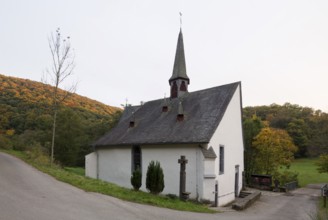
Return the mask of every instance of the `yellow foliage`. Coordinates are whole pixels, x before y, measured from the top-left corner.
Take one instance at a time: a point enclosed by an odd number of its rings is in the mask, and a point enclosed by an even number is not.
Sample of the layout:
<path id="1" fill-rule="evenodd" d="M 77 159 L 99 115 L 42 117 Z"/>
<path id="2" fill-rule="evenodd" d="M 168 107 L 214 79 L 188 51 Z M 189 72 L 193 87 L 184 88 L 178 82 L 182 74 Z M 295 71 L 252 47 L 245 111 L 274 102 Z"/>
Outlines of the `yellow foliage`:
<path id="1" fill-rule="evenodd" d="M 41 103 L 49 105 L 52 101 L 52 93 L 53 87 L 49 85 L 29 80 L 12 77 L 5 76 L 0 74 L 0 96 L 7 97 L 12 97 L 26 101 L 28 103 Z M 97 101 L 75 94 L 71 94 L 65 101 L 63 104 L 66 106 L 84 109 L 95 113 L 101 115 L 105 115 L 112 114 L 122 109 L 115 107 L 109 106 Z M 65 96 L 67 92 L 64 90 L 59 89 L 59 96 Z"/>
<path id="2" fill-rule="evenodd" d="M 297 147 L 293 143 L 292 139 L 285 130 L 278 129 L 274 129 L 269 127 L 264 127 L 261 131 L 255 138 L 253 142 L 253 146 L 256 151 L 256 162 L 257 172 L 262 173 L 268 174 L 272 174 L 281 166 L 289 166 L 294 158 L 294 154 L 297 150 Z"/>
<path id="3" fill-rule="evenodd" d="M 11 136 L 15 134 L 15 130 L 13 129 L 8 129 L 7 131 L 6 129 L 6 134 L 7 136 Z"/>

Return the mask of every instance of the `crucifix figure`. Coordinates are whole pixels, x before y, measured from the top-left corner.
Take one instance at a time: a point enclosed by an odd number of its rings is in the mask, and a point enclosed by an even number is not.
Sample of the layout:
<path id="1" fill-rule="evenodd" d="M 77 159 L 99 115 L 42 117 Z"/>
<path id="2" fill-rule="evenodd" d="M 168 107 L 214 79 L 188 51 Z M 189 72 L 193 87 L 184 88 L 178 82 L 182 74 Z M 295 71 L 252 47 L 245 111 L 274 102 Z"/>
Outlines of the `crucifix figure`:
<path id="1" fill-rule="evenodd" d="M 180 186 L 179 195 L 180 199 L 186 200 L 184 199 L 186 198 L 184 198 L 186 194 L 186 165 L 188 162 L 189 161 L 185 158 L 186 157 L 182 155 L 180 159 L 179 158 L 178 163 L 180 163 Z"/>

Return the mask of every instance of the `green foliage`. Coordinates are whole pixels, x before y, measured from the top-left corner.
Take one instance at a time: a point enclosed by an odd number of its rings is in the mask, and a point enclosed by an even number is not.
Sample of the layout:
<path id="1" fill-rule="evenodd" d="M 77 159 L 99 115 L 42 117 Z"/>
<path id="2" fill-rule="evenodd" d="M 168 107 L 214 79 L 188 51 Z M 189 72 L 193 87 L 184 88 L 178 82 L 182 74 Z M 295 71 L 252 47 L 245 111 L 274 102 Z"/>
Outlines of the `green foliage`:
<path id="1" fill-rule="evenodd" d="M 316 165 L 318 166 L 318 172 L 321 173 L 328 173 L 328 154 L 323 154 L 321 155 L 320 155 L 319 159 Z"/>
<path id="2" fill-rule="evenodd" d="M 42 165 L 48 165 L 50 164 L 50 160 L 47 154 L 46 155 L 46 150 L 42 148 L 42 147 L 39 143 L 35 143 L 35 145 L 28 150 L 27 153 L 28 158 L 34 161 L 34 163 L 36 163 Z"/>
<path id="3" fill-rule="evenodd" d="M 256 152 L 253 148 L 252 143 L 253 142 L 255 137 L 256 137 L 263 127 L 264 126 L 262 122 L 259 118 L 254 115 L 252 118 L 244 120 L 243 124 L 245 149 L 244 157 L 245 163 L 245 173 L 246 183 L 249 184 L 251 175 L 255 172 L 255 166 Z"/>
<path id="4" fill-rule="evenodd" d="M 286 185 L 284 184 L 289 183 L 295 181 L 299 182 L 298 181 L 298 176 L 299 174 L 297 172 L 288 170 L 283 170 L 285 171 L 279 171 L 274 174 L 273 177 L 276 180 L 278 180 L 281 186 Z"/>
<path id="5" fill-rule="evenodd" d="M 4 135 L 0 134 L 0 149 L 8 149 L 6 150 L 12 149 L 12 143 L 9 138 L 8 138 Z"/>
<path id="6" fill-rule="evenodd" d="M 80 144 L 79 141 L 80 139 L 81 141 L 82 131 L 81 121 L 78 115 L 74 113 L 71 109 L 67 108 L 59 112 L 57 122 L 57 126 L 55 152 L 55 159 L 65 166 L 74 166 L 76 163 Z"/>
<path id="7" fill-rule="evenodd" d="M 254 138 L 253 146 L 256 151 L 255 166 L 256 173 L 263 174 L 273 174 L 277 171 L 280 166 L 289 166 L 294 158 L 293 154 L 297 151 L 297 147 L 293 144 L 292 140 L 286 131 L 267 127 L 262 129 L 260 133 Z"/>
<path id="8" fill-rule="evenodd" d="M 146 188 L 153 194 L 158 194 L 163 191 L 164 187 L 164 176 L 163 171 L 158 161 L 156 161 L 156 163 L 153 161 L 152 160 L 149 164 L 147 171 L 146 178 Z"/>
<path id="9" fill-rule="evenodd" d="M 288 133 L 293 139 L 294 144 L 298 147 L 298 151 L 295 156 L 300 157 L 305 157 L 307 153 L 307 147 L 308 143 L 307 130 L 306 125 L 303 119 L 292 119 L 292 120 L 289 124 L 288 122 L 287 131 Z"/>
<path id="10" fill-rule="evenodd" d="M 130 180 L 132 185 L 133 186 L 134 190 L 138 191 L 142 184 L 142 174 L 140 169 L 138 167 L 137 169 L 133 171 L 132 175 Z"/>

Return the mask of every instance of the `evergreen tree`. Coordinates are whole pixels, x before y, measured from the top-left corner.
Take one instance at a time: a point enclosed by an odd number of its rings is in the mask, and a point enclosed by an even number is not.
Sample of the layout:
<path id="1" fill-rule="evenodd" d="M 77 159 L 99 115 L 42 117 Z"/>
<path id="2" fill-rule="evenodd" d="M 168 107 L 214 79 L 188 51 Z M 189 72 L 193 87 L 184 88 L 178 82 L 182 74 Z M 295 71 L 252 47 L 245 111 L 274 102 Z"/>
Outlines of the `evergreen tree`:
<path id="1" fill-rule="evenodd" d="M 142 184 L 142 174 L 139 168 L 138 168 L 134 171 L 133 172 L 131 178 L 131 183 L 133 187 L 136 191 L 138 191 Z"/>
<path id="2" fill-rule="evenodd" d="M 158 194 L 163 191 L 164 187 L 165 187 L 164 182 L 164 176 L 163 171 L 158 161 L 156 161 L 156 163 L 153 161 L 151 161 L 149 165 L 147 170 L 146 181 L 146 187 L 150 192 L 154 194 Z"/>
<path id="3" fill-rule="evenodd" d="M 322 154 L 321 156 L 320 154 L 319 161 L 317 163 L 319 173 L 328 173 L 328 154 Z"/>

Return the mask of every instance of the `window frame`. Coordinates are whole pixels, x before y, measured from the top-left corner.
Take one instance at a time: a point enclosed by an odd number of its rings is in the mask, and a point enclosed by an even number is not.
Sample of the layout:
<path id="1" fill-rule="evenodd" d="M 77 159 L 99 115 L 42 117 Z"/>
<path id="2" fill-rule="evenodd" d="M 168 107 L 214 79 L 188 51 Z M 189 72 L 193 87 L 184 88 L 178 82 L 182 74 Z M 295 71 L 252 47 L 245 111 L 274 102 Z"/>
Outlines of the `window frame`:
<path id="1" fill-rule="evenodd" d="M 137 169 L 138 165 L 140 170 L 142 173 L 142 151 L 140 145 L 134 145 L 132 146 L 131 155 L 131 173 L 132 173 Z M 137 158 L 137 162 L 136 160 Z"/>
<path id="2" fill-rule="evenodd" d="M 225 164 L 225 147 L 224 145 L 220 145 L 219 148 L 219 175 L 224 174 Z"/>

